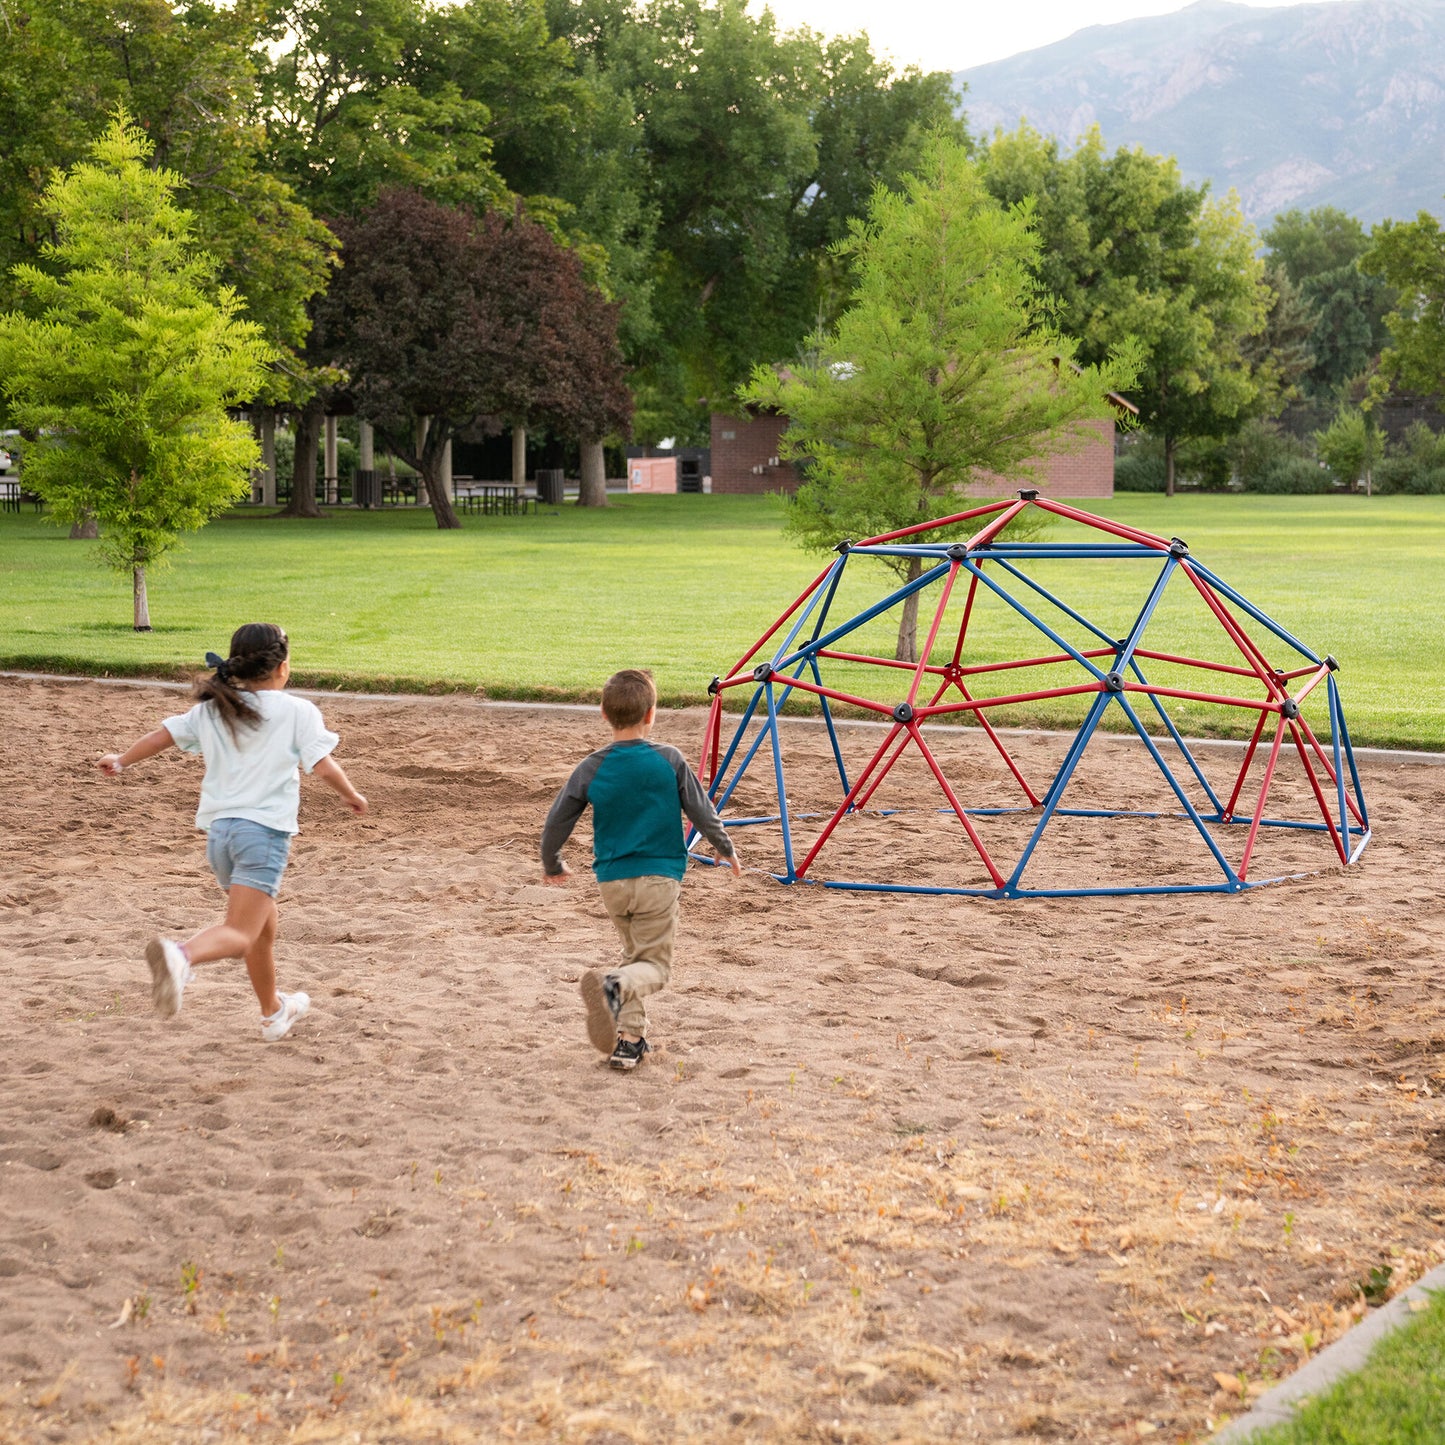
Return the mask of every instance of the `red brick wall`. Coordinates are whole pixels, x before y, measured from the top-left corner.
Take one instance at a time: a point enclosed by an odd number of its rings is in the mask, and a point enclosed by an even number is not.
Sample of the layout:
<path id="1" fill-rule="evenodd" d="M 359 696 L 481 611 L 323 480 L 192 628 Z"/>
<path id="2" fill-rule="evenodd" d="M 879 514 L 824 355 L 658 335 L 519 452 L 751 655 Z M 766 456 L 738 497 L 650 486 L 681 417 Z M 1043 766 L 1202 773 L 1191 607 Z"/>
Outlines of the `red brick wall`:
<path id="1" fill-rule="evenodd" d="M 775 414 L 742 417 L 715 413 L 711 416 L 712 491 L 736 493 L 793 492 L 797 485 L 797 475 L 787 462 L 771 465 L 788 418 Z M 1047 457 L 1032 481 L 981 478 L 970 489 L 970 494 L 985 498 L 1011 494 L 1023 485 L 1037 486 L 1044 495 L 1062 498 L 1093 498 L 1114 496 L 1114 424 L 1107 419 L 1079 424 L 1093 436 L 1079 448 Z"/>
<path id="2" fill-rule="evenodd" d="M 739 493 L 794 492 L 798 484 L 796 474 L 788 462 L 771 463 L 778 456 L 779 440 L 788 423 L 785 416 L 768 413 L 757 416 L 737 416 L 714 413 L 711 418 L 711 442 L 712 492 L 717 493 Z"/>

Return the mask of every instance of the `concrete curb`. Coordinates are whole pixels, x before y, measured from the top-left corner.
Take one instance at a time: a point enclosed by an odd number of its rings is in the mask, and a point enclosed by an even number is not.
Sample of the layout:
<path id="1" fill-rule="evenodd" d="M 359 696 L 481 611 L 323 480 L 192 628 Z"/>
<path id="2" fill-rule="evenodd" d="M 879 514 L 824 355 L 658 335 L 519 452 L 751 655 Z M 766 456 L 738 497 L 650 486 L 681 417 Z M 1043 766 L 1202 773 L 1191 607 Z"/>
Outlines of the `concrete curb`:
<path id="1" fill-rule="evenodd" d="M 1357 1372 L 1365 1365 L 1371 1352 L 1384 1337 L 1408 1322 L 1411 1316 L 1410 1300 L 1428 1300 L 1429 1294 L 1445 1291 L 1445 1265 L 1440 1265 L 1371 1314 L 1333 1344 L 1318 1354 L 1282 1383 L 1258 1398 L 1248 1413 L 1228 1423 L 1211 1437 L 1211 1445 L 1245 1445 L 1261 1430 L 1292 1422 L 1297 1406 L 1330 1390 L 1342 1377 Z"/>
<path id="2" fill-rule="evenodd" d="M 435 694 L 409 693 L 370 693 L 293 688 L 298 695 L 319 699 L 339 698 L 349 700 L 392 703 L 435 704 L 469 701 L 475 706 L 496 710 L 597 713 L 597 705 L 478 698 L 467 692 Z M 0 670 L 0 679 L 40 682 L 147 688 L 188 693 L 190 683 L 127 677 L 100 677 Z M 1353 750 L 1357 759 L 1375 762 L 1445 766 L 1445 754 L 1411 750 L 1358 747 Z M 1000 735 L 1070 739 L 1076 735 L 1071 732 L 1021 728 L 996 728 Z M 1187 739 L 1190 748 L 1238 750 L 1247 746 L 1242 739 Z M 883 729 L 893 726 L 890 722 L 853 719 L 834 719 L 836 727 Z M 1140 740 L 1133 733 L 1097 733 L 1105 742 L 1138 745 Z M 823 720 L 819 717 L 782 716 L 781 723 L 820 726 Z M 925 730 L 952 730 L 949 724 L 923 724 Z M 705 708 L 678 709 L 703 715 Z"/>

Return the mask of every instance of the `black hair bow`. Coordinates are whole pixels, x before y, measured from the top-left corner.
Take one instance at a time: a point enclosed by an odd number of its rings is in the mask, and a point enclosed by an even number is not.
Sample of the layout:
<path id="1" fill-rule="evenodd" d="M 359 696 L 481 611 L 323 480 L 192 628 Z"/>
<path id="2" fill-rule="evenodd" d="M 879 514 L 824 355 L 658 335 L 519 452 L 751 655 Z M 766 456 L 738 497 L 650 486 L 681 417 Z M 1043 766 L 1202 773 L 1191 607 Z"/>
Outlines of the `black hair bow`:
<path id="1" fill-rule="evenodd" d="M 230 668 L 227 661 L 214 652 L 208 651 L 205 655 L 205 661 L 207 666 L 213 669 L 216 673 L 218 680 L 224 683 L 229 680 Z"/>

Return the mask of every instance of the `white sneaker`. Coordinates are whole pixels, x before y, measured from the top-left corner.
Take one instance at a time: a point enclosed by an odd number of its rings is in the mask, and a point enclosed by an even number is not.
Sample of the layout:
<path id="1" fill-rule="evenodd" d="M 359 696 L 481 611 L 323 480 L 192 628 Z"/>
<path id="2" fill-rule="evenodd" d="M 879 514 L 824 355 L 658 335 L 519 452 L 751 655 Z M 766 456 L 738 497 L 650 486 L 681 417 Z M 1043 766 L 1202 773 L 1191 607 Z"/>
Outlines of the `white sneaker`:
<path id="1" fill-rule="evenodd" d="M 172 940 L 157 937 L 146 946 L 145 956 L 151 972 L 153 1004 L 158 1014 L 164 1017 L 173 1016 L 179 1011 L 184 988 L 192 976 L 192 969 L 180 945 Z"/>
<path id="2" fill-rule="evenodd" d="M 278 1041 L 287 1035 L 295 1022 L 309 1011 L 310 1000 L 306 992 L 297 992 L 290 995 L 278 992 L 282 1007 L 274 1014 L 262 1020 L 262 1040 L 269 1042 Z"/>

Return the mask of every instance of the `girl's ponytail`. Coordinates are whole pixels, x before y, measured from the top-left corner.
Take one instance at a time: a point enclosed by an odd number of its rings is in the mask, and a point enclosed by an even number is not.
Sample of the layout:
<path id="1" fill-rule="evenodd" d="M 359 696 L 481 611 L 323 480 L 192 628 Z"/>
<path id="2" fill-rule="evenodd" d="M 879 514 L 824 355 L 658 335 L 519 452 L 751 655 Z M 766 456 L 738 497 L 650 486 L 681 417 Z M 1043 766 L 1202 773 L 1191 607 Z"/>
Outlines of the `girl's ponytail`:
<path id="1" fill-rule="evenodd" d="M 206 653 L 206 663 L 214 672 L 197 680 L 195 694 L 198 700 L 212 702 L 232 737 L 236 738 L 238 725 L 256 726 L 261 717 L 247 690 L 236 684 L 264 680 L 276 671 L 289 655 L 289 642 L 283 629 L 271 623 L 249 623 L 237 629 L 231 639 L 228 657 L 223 659 L 213 652 Z"/>

